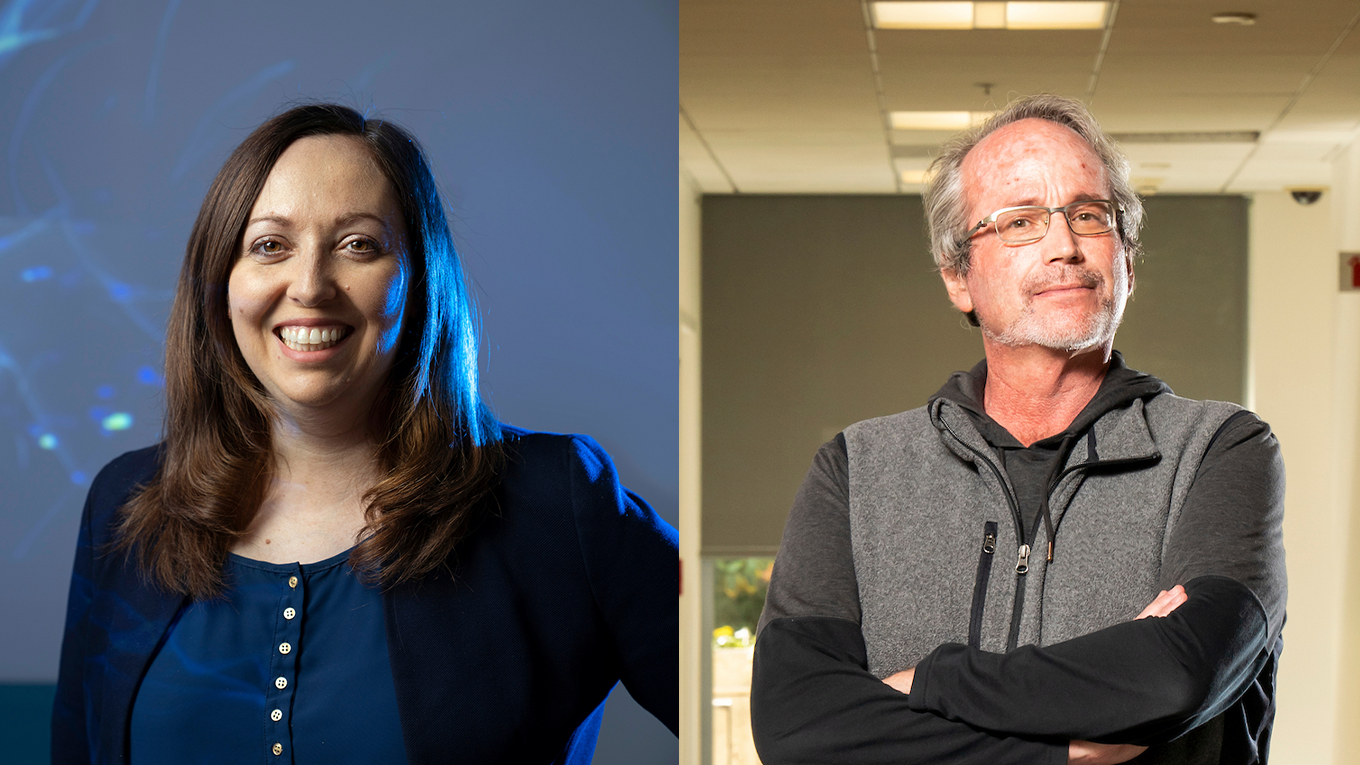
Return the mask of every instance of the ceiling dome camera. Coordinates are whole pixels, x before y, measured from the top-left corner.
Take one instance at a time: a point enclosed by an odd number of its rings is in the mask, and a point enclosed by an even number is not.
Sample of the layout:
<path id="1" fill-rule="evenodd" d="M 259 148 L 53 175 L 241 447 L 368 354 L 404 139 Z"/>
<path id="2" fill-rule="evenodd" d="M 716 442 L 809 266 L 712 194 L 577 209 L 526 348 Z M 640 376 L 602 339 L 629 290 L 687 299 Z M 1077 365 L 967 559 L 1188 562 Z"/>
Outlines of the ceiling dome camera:
<path id="1" fill-rule="evenodd" d="M 1292 197 L 1295 202 L 1301 205 L 1312 205 L 1321 198 L 1323 191 L 1320 189 L 1294 189 L 1290 191 Z"/>

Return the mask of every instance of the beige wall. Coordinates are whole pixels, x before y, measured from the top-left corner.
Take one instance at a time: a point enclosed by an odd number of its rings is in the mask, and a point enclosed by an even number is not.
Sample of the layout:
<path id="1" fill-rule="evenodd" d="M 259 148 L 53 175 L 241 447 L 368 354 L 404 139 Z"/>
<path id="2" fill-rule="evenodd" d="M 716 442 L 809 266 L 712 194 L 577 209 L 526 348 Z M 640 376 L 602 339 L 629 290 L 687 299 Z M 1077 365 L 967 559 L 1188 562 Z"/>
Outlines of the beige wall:
<path id="1" fill-rule="evenodd" d="M 1357 664 L 1355 660 L 1357 608 L 1355 587 L 1356 547 L 1345 542 L 1355 538 L 1355 481 L 1356 393 L 1360 378 L 1356 362 L 1357 329 L 1356 293 L 1338 294 L 1337 230 L 1333 226 L 1333 205 L 1325 202 L 1304 207 L 1283 192 L 1256 194 L 1252 212 L 1250 285 L 1250 388 L 1255 408 L 1280 438 L 1287 471 L 1285 534 L 1290 590 L 1284 650 L 1279 671 L 1278 715 L 1271 759 L 1283 763 L 1360 763 L 1355 744 Z"/>
<path id="2" fill-rule="evenodd" d="M 1360 642 L 1360 292 L 1339 293 L 1336 300 L 1335 373 L 1337 399 L 1337 497 L 1339 506 L 1349 519 L 1349 535 L 1343 549 L 1347 551 L 1342 608 L 1342 628 L 1340 666 L 1337 690 L 1339 700 L 1335 736 L 1339 764 L 1360 765 L 1360 748 L 1355 741 L 1356 731 L 1360 731 Z M 1333 184 L 1332 211 L 1339 252 L 1360 253 L 1360 143 L 1355 143 L 1336 160 Z"/>
<path id="3" fill-rule="evenodd" d="M 700 196 L 696 186 L 682 165 L 679 172 L 679 346 L 680 350 L 679 413 L 679 470 L 680 557 L 683 575 L 679 602 L 680 658 L 679 741 L 681 765 L 697 765 L 700 761 L 700 713 L 705 699 L 701 699 L 701 651 L 705 646 L 702 633 L 699 544 L 700 526 L 700 290 Z"/>

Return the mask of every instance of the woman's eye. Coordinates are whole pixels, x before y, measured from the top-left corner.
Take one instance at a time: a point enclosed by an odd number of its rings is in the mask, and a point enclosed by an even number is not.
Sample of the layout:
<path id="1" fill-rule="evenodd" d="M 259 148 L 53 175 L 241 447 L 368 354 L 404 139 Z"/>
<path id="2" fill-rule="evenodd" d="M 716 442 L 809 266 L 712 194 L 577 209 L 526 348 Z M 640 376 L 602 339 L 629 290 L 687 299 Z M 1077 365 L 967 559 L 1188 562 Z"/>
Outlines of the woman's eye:
<path id="1" fill-rule="evenodd" d="M 361 254 L 372 254 L 378 252 L 378 248 L 375 242 L 365 239 L 356 239 L 348 243 L 347 247 L 353 252 Z"/>
<path id="2" fill-rule="evenodd" d="M 252 249 L 253 252 L 263 255 L 275 255 L 282 252 L 283 247 L 281 243 L 273 240 L 264 240 L 256 244 Z"/>

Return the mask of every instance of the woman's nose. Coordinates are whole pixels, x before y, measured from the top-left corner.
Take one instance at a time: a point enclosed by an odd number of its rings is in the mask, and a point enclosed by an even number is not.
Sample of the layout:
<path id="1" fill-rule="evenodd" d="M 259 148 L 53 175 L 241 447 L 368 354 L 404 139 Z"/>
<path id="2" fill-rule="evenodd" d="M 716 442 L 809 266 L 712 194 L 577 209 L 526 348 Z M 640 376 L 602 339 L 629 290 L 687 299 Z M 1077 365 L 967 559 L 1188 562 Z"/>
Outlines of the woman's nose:
<path id="1" fill-rule="evenodd" d="M 328 254 L 317 247 L 310 247 L 306 253 L 294 259 L 296 265 L 287 292 L 289 299 L 305 307 L 314 307 L 334 298 L 337 291 Z"/>

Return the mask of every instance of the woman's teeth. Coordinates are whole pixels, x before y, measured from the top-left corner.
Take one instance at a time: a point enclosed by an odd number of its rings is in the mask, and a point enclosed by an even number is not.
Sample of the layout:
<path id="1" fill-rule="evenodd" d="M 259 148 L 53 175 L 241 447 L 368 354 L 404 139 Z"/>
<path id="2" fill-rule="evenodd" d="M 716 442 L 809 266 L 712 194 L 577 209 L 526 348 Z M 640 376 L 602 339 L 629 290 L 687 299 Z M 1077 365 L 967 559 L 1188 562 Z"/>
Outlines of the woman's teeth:
<path id="1" fill-rule="evenodd" d="M 341 327 L 320 329 L 316 328 L 287 326 L 279 329 L 278 334 L 281 340 L 291 349 L 298 351 L 316 351 L 325 349 L 333 346 L 346 336 L 349 330 Z"/>

